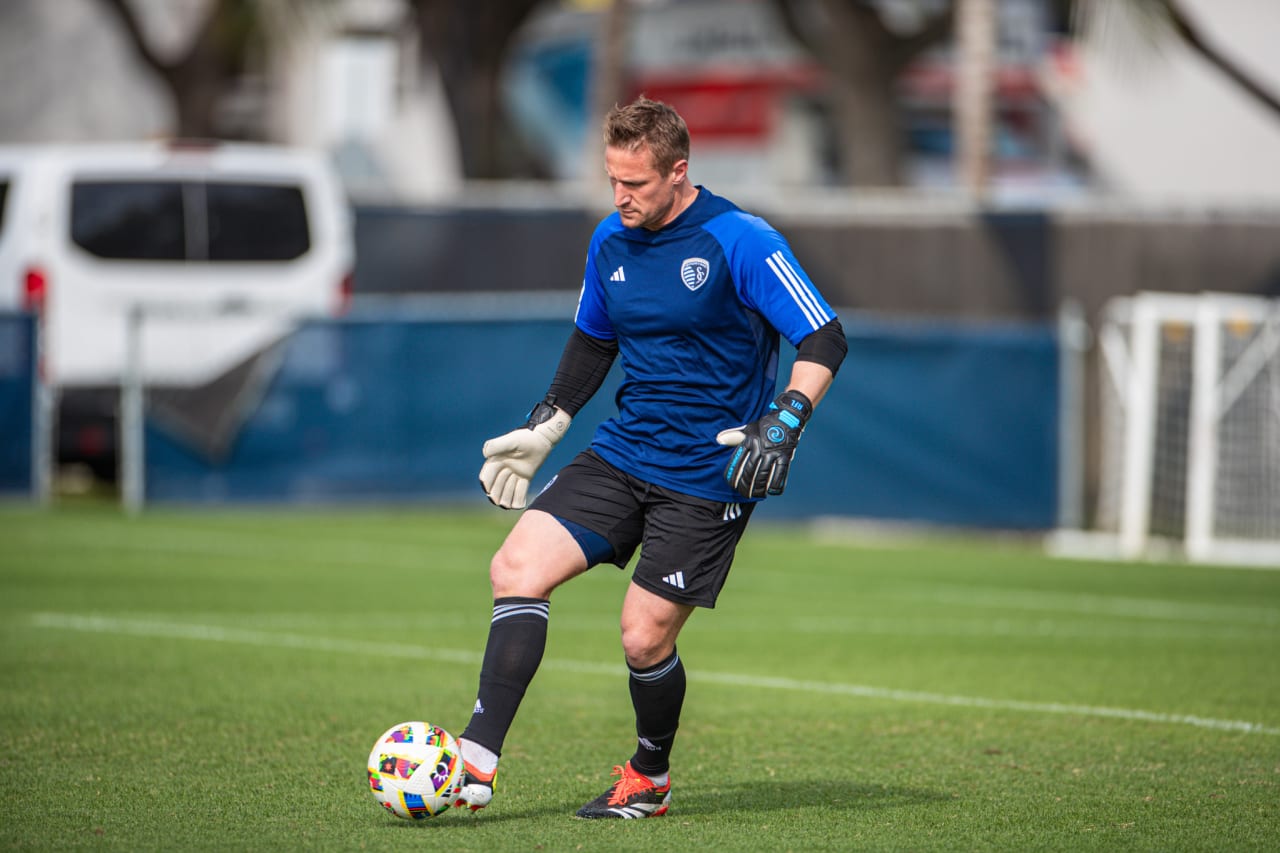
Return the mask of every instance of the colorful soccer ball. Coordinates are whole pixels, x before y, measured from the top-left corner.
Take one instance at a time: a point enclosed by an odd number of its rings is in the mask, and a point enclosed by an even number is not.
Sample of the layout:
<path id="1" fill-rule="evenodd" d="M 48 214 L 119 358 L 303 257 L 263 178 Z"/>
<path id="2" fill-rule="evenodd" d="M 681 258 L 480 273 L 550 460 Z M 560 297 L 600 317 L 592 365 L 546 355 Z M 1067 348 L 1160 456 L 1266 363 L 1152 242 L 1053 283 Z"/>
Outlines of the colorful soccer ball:
<path id="1" fill-rule="evenodd" d="M 407 820 L 423 820 L 446 810 L 453 804 L 462 789 L 464 771 L 460 748 L 455 739 L 443 729 L 427 722 L 411 721 L 393 726 L 379 737 L 369 755 L 367 771 L 370 788 L 375 799 L 392 814 Z"/>

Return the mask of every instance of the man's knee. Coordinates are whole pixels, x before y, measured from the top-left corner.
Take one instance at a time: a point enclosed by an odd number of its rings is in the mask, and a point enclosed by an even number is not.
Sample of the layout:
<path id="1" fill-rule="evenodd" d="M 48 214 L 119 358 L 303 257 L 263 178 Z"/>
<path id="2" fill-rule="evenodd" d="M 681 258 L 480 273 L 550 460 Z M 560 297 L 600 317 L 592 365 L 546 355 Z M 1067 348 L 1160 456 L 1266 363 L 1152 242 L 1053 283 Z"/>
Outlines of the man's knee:
<path id="1" fill-rule="evenodd" d="M 490 566 L 490 581 L 495 598 L 519 596 L 547 599 L 558 584 L 541 562 L 525 551 L 505 545 L 492 558 Z"/>
<path id="2" fill-rule="evenodd" d="M 572 536 L 552 516 L 528 511 L 492 558 L 490 565 L 490 580 L 495 598 L 514 596 L 549 598 L 551 593 L 557 586 L 586 569 L 586 560 Z"/>
<path id="3" fill-rule="evenodd" d="M 634 632 L 623 632 L 623 648 L 628 666 L 637 670 L 649 668 L 666 659 L 674 648 L 673 644 L 668 643 L 649 635 L 644 635 Z"/>
<path id="4" fill-rule="evenodd" d="M 622 646 L 628 665 L 635 669 L 643 669 L 656 665 L 670 656 L 675 646 L 674 632 L 667 626 L 646 618 L 638 617 L 624 618 L 621 627 Z"/>
<path id="5" fill-rule="evenodd" d="M 693 606 L 674 603 L 646 590 L 633 582 L 624 601 L 621 619 L 622 646 L 628 663 L 633 669 L 644 669 L 662 662 L 674 651 L 677 638 L 685 622 L 693 610 Z"/>
<path id="6" fill-rule="evenodd" d="M 496 552 L 491 560 L 489 574 L 494 597 L 498 598 L 520 593 L 511 591 L 519 584 L 524 573 L 521 569 L 522 561 L 504 545 Z"/>

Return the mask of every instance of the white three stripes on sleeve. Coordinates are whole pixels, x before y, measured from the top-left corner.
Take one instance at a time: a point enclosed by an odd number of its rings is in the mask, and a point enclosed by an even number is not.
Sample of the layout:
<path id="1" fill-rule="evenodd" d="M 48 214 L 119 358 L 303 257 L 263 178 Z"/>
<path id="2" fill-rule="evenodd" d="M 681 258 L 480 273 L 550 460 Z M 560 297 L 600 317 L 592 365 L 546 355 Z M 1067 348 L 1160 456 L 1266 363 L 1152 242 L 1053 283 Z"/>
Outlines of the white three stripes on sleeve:
<path id="1" fill-rule="evenodd" d="M 776 251 L 767 259 L 766 263 L 782 283 L 810 323 L 812 329 L 816 330 L 827 323 L 832 319 L 809 287 L 799 276 L 780 251 Z"/>

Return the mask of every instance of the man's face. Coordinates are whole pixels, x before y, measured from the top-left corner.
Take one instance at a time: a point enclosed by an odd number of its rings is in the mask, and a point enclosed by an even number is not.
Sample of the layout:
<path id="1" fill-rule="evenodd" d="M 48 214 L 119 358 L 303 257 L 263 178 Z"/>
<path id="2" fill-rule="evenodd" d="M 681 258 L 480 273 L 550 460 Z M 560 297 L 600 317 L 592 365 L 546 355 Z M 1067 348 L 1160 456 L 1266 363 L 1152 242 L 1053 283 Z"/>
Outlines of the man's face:
<path id="1" fill-rule="evenodd" d="M 678 190 L 685 180 L 688 161 L 680 160 L 670 174 L 662 175 L 655 167 L 648 148 L 644 145 L 635 151 L 609 146 L 605 152 L 606 169 L 614 194 L 613 201 L 624 225 L 631 228 L 659 229 L 672 219 Z"/>

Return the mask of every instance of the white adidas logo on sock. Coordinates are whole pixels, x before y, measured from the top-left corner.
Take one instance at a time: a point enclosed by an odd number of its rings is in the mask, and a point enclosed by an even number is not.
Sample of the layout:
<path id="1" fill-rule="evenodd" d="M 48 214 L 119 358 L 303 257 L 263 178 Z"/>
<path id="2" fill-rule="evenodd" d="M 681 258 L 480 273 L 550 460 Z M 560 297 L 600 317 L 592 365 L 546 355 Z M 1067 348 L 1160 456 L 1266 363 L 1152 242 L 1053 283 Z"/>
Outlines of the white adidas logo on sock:
<path id="1" fill-rule="evenodd" d="M 662 578 L 663 582 L 681 589 L 685 589 L 685 584 L 682 570 Z"/>

